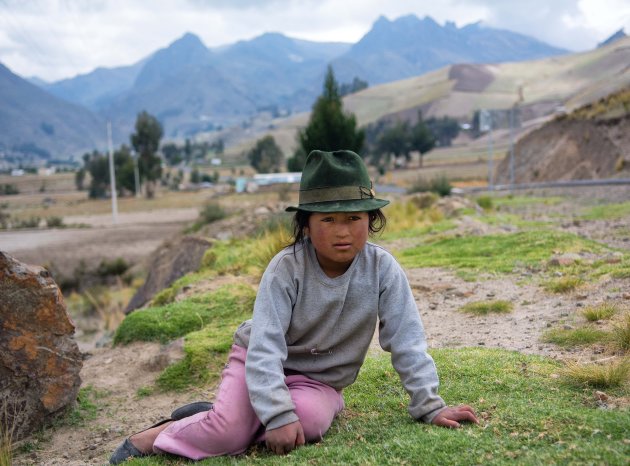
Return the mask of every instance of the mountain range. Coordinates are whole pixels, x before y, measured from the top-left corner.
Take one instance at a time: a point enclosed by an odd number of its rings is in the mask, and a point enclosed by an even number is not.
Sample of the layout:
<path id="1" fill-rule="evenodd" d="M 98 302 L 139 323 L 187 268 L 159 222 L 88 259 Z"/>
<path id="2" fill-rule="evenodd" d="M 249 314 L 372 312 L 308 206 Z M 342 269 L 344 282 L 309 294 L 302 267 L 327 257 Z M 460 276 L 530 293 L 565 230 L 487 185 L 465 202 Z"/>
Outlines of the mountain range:
<path id="1" fill-rule="evenodd" d="M 327 65 L 332 64 L 339 82 L 350 82 L 355 76 L 374 85 L 416 76 L 452 63 L 490 63 L 527 60 L 565 54 L 566 50 L 553 47 L 521 34 L 485 27 L 478 23 L 459 28 L 448 21 L 443 27 L 429 17 L 421 19 L 411 15 L 391 21 L 384 17 L 379 18 L 368 33 L 357 43 L 320 43 L 293 39 L 277 33 L 267 33 L 253 39 L 218 48 L 207 48 L 196 35 L 188 33 L 168 46 L 129 66 L 97 69 L 90 73 L 48 84 L 35 81 L 51 98 L 44 98 L 42 93 L 31 92 L 32 98 L 11 98 L 9 89 L 0 86 L 0 147 L 11 148 L 26 142 L 54 154 L 75 153 L 99 146 L 95 133 L 103 133 L 103 120 L 112 120 L 116 142 L 128 141 L 137 113 L 145 109 L 163 123 L 166 138 L 182 138 L 224 127 L 242 124 L 261 112 L 284 115 L 307 110 L 320 92 Z M 96 124 L 91 130 L 76 131 L 76 126 L 68 125 L 77 135 L 57 141 L 63 133 L 60 118 L 52 116 L 75 109 L 84 125 Z M 21 115 L 22 126 L 6 126 L 7 121 L 17 112 Z M 46 108 L 46 118 L 32 110 L 34 101 Z M 55 138 L 42 129 L 53 125 Z M 11 71 L 3 67 L 0 74 L 4 76 Z M 84 112 L 79 105 L 93 113 L 88 117 Z M 10 100 L 12 114 L 4 103 Z M 21 79 L 12 74 L 10 80 Z"/>

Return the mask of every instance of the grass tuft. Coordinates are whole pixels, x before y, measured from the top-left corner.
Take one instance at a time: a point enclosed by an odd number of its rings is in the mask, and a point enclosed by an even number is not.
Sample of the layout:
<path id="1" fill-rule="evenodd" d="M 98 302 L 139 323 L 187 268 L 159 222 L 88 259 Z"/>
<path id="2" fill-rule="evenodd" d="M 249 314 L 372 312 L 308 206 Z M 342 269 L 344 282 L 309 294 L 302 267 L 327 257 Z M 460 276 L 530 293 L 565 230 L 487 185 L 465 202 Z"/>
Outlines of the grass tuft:
<path id="1" fill-rule="evenodd" d="M 0 411 L 0 466 L 11 466 L 13 463 L 14 439 L 14 435 L 16 427 L 16 419 L 18 414 L 15 402 L 12 410 L 9 405 L 10 403 L 9 399 L 6 397 L 1 400 Z"/>
<path id="2" fill-rule="evenodd" d="M 544 333 L 542 337 L 543 341 L 556 344 L 563 347 L 567 347 L 582 346 L 597 343 L 602 343 L 607 342 L 610 338 L 610 333 L 587 326 L 574 329 L 551 329 Z"/>
<path id="3" fill-rule="evenodd" d="M 578 288 L 584 284 L 584 280 L 578 277 L 570 276 L 565 276 L 548 282 L 544 284 L 544 287 L 547 291 L 555 293 L 567 293 L 573 291 Z"/>
<path id="4" fill-rule="evenodd" d="M 480 301 L 468 303 L 460 308 L 460 311 L 477 315 L 485 315 L 491 313 L 508 313 L 512 311 L 513 305 L 511 302 L 503 300 L 483 300 L 485 301 Z"/>
<path id="5" fill-rule="evenodd" d="M 612 337 L 612 341 L 614 345 L 624 351 L 630 350 L 630 312 L 627 312 L 622 318 L 620 322 L 613 325 Z"/>
<path id="6" fill-rule="evenodd" d="M 58 424 L 76 427 L 81 427 L 88 421 L 93 420 L 97 418 L 99 409 L 98 405 L 98 401 L 108 395 L 108 392 L 103 390 L 99 390 L 90 385 L 80 388 L 80 389 L 77 395 L 77 402 L 73 409 L 69 410 L 65 416 L 59 419 Z"/>
<path id="7" fill-rule="evenodd" d="M 620 360 L 585 364 L 581 364 L 576 362 L 567 362 L 566 366 L 559 372 L 563 377 L 570 382 L 596 388 L 610 388 L 619 387 L 630 381 L 630 358 L 627 357 Z"/>
<path id="8" fill-rule="evenodd" d="M 582 312 L 587 321 L 593 322 L 601 320 L 606 320 L 610 318 L 618 312 L 619 308 L 617 304 L 608 302 L 603 302 L 603 303 L 586 307 Z"/>

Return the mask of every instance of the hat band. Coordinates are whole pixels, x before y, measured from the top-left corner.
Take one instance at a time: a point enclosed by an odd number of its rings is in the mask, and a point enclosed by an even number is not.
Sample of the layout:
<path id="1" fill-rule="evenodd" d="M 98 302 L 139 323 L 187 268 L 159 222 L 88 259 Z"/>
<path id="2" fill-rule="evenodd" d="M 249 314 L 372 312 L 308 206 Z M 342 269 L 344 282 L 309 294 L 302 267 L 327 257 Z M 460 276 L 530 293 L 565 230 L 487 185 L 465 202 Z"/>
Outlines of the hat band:
<path id="1" fill-rule="evenodd" d="M 361 186 L 344 186 L 340 187 L 336 187 L 318 188 L 300 191 L 299 196 L 299 204 L 301 205 L 322 202 L 352 200 L 371 199 L 375 197 L 375 193 L 372 189 Z"/>

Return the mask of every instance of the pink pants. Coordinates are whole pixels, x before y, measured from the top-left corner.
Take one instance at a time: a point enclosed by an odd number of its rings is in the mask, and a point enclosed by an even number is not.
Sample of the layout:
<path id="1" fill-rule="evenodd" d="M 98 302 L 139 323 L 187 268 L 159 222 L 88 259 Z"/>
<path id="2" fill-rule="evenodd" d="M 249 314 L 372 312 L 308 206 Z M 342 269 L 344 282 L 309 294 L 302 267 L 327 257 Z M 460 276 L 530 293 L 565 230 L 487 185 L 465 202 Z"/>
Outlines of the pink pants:
<path id="1" fill-rule="evenodd" d="M 214 456 L 242 454 L 252 443 L 265 441 L 265 429 L 256 415 L 251 405 L 245 379 L 245 365 L 246 349 L 233 344 L 212 411 L 200 413 L 172 423 L 158 435 L 154 444 L 154 452 L 159 453 L 166 452 L 196 460 Z M 319 441 L 331 425 L 334 418 L 344 407 L 342 394 L 331 387 L 302 375 L 288 375 L 285 380 L 304 431 L 307 442 Z"/>

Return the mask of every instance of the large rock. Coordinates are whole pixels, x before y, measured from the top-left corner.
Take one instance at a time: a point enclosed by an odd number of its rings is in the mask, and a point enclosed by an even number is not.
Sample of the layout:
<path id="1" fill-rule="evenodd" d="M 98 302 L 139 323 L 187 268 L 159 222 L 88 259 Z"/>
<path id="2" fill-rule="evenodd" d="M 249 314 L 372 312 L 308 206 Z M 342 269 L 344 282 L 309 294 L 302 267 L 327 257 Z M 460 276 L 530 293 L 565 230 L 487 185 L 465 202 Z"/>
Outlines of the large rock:
<path id="1" fill-rule="evenodd" d="M 14 439 L 22 438 L 52 419 L 75 401 L 81 382 L 79 374 L 82 367 L 82 356 L 73 337 L 75 327 L 66 311 L 64 300 L 59 288 L 44 268 L 26 265 L 0 251 L 0 423 L 14 428 L 13 435 Z"/>
<path id="2" fill-rule="evenodd" d="M 148 274 L 145 283 L 140 287 L 127 306 L 125 313 L 129 313 L 147 303 L 157 293 L 188 273 L 195 271 L 200 267 L 205 251 L 213 244 L 202 238 L 191 236 L 185 236 L 176 240 L 167 242 L 158 249 L 152 258 L 148 267 Z"/>

